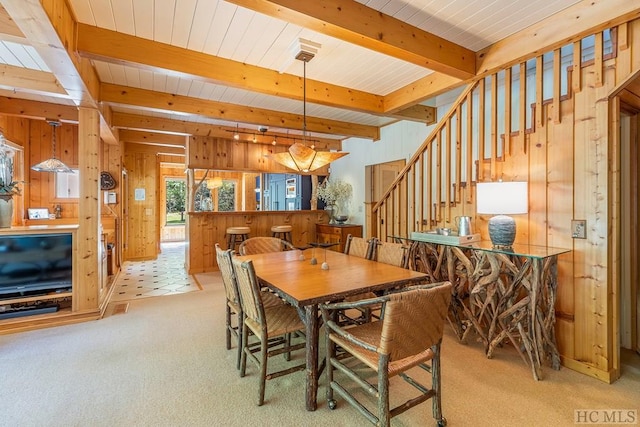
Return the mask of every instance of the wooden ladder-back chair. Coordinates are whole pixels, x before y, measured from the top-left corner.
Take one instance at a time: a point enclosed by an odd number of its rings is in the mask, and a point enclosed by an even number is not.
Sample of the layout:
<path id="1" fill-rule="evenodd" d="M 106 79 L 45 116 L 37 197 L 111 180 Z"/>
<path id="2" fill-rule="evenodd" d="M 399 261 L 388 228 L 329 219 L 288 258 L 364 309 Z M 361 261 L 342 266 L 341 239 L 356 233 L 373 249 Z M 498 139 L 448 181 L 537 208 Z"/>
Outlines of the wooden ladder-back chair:
<path id="1" fill-rule="evenodd" d="M 285 359 L 289 360 L 290 352 L 301 349 L 305 349 L 305 341 L 291 346 L 291 335 L 297 332 L 303 333 L 305 328 L 294 306 L 284 305 L 265 307 L 260 296 L 260 289 L 252 261 L 243 261 L 235 257 L 233 257 L 233 266 L 237 280 L 243 312 L 245 317 L 242 330 L 243 350 L 241 359 L 240 376 L 244 377 L 246 370 L 246 362 L 249 357 L 260 369 L 258 406 L 261 406 L 264 402 L 266 380 L 277 378 L 284 375 L 305 369 L 305 363 L 274 372 L 267 373 L 267 358 L 280 354 L 285 354 Z M 250 330 L 259 339 L 260 345 L 255 347 L 249 347 L 247 339 Z M 253 353 L 259 353 L 259 358 Z"/>
<path id="2" fill-rule="evenodd" d="M 439 427 L 447 424 L 441 410 L 440 347 L 451 297 L 451 282 L 444 282 L 436 284 L 415 286 L 377 298 L 350 303 L 346 302 L 320 305 L 326 329 L 327 367 L 327 397 L 329 408 L 335 409 L 334 391 L 340 395 L 366 417 L 369 421 L 378 426 L 389 426 L 391 418 L 429 399 L 433 399 L 432 412 Z M 335 322 L 335 311 L 371 304 L 385 304 L 384 316 L 381 321 L 345 328 Z M 397 375 L 420 391 L 420 395 L 390 409 L 389 404 L 389 379 Z M 353 381 L 377 399 L 377 415 L 362 404 L 348 391 Z M 407 375 L 406 371 L 417 366 L 431 373 L 431 388 L 426 387 Z M 377 373 L 377 384 L 372 384 L 363 377 L 361 368 L 363 364 Z M 356 367 L 347 366 L 345 355 L 354 357 L 359 362 Z M 334 374 L 335 369 L 344 374 L 345 382 L 339 382 Z M 342 348 L 341 357 L 336 357 L 336 345 Z"/>
<path id="3" fill-rule="evenodd" d="M 379 262 L 404 268 L 408 268 L 407 247 L 400 243 L 383 242 L 374 237 L 374 242 L 375 240 L 373 259 Z"/>
<path id="4" fill-rule="evenodd" d="M 367 259 L 372 259 L 374 246 L 373 244 L 373 240 L 368 241 L 363 238 L 359 237 L 355 237 L 350 234 L 348 234 L 345 244 L 345 248 L 344 253 L 349 255 L 356 256 Z"/>
<path id="5" fill-rule="evenodd" d="M 226 328 L 226 348 L 231 350 L 232 344 L 232 336 L 235 340 L 237 348 L 237 355 L 236 366 L 239 370 L 240 366 L 242 351 L 242 338 L 243 320 L 244 316 L 240 301 L 239 291 L 232 263 L 233 250 L 223 250 L 217 242 L 215 246 L 216 252 L 216 260 L 221 273 L 226 296 L 226 314 L 225 318 Z M 274 294 L 265 291 L 261 293 L 262 302 L 266 306 L 276 306 L 286 304 Z M 235 327 L 233 320 L 234 314 L 236 318 Z"/>
<path id="6" fill-rule="evenodd" d="M 375 238 L 368 240 L 348 234 L 345 244 L 345 249 L 344 253 L 352 256 L 356 256 L 370 260 L 373 260 L 375 250 L 376 242 Z M 342 311 L 339 316 L 342 323 L 351 324 L 356 324 L 368 322 L 371 320 L 372 314 L 372 307 L 367 307 L 362 309 L 357 309 L 358 316 Z M 345 301 L 356 301 L 376 297 L 375 293 L 369 292 L 351 296 L 345 299 Z"/>
<path id="7" fill-rule="evenodd" d="M 276 237 L 253 237 L 242 242 L 239 247 L 239 255 L 251 255 L 255 254 L 277 252 L 295 249 L 291 243 Z"/>

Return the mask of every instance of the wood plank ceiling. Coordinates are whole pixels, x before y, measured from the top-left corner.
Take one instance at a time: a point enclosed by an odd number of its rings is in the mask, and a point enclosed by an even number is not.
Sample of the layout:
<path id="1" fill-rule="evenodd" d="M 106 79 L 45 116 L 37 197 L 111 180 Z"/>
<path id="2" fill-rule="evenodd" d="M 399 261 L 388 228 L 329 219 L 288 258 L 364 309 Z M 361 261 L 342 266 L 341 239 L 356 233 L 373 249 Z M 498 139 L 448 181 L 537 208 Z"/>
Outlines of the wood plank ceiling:
<path id="1" fill-rule="evenodd" d="M 341 0 L 310 1 L 281 0 L 50 0 L 41 4 L 39 0 L 0 0 L 0 108 L 5 112 L 35 116 L 55 112 L 65 120 L 74 121 L 73 107 L 85 104 L 99 106 L 108 128 L 165 133 L 227 134 L 238 127 L 247 140 L 264 125 L 272 135 L 300 135 L 302 127 L 303 63 L 294 59 L 301 38 L 320 44 L 316 57 L 307 64 L 307 127 L 311 137 L 343 139 L 352 136 L 377 140 L 379 128 L 402 118 L 426 123 L 432 121 L 434 97 L 475 77 L 480 66 L 480 52 L 536 23 L 563 13 L 570 17 L 588 10 L 595 2 L 582 0 Z M 64 46 L 85 86 L 68 89 L 74 84 L 47 47 Z M 65 26 L 71 21 L 68 44 L 57 29 L 60 40 L 48 41 L 50 23 L 33 24 L 44 14 L 58 16 Z M 93 80 L 87 78 L 86 65 L 92 69 Z M 65 4 L 70 18 L 65 20 Z"/>

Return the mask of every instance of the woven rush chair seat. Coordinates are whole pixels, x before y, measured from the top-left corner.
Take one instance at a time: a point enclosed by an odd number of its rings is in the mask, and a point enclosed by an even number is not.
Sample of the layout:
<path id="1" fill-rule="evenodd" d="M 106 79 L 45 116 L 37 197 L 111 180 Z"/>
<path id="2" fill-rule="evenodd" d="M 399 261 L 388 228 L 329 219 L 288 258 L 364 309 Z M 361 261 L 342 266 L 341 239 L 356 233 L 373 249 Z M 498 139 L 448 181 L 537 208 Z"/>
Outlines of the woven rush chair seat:
<path id="1" fill-rule="evenodd" d="M 433 399 L 432 413 L 439 426 L 446 426 L 446 420 L 442 415 L 441 401 L 440 350 L 444 326 L 451 298 L 451 282 L 415 286 L 374 299 L 320 305 L 325 327 L 327 354 L 327 398 L 329 407 L 334 410 L 337 404 L 334 395 L 334 391 L 352 405 L 372 423 L 381 426 L 389 426 L 391 418 L 429 399 Z M 384 316 L 380 321 L 344 328 L 335 322 L 335 311 L 369 304 L 384 304 Z M 418 390 L 420 394 L 391 409 L 389 405 L 389 378 L 399 376 Z M 378 400 L 376 410 L 370 409 L 356 399 L 350 390 L 354 382 Z M 431 387 L 426 387 L 405 372 L 417 365 L 431 374 Z M 377 374 L 377 383 L 371 384 L 362 373 L 362 364 Z M 360 363 L 355 366 L 346 363 L 350 358 L 344 356 L 351 356 Z M 336 356 L 336 346 L 341 348 L 341 356 Z M 339 371 L 340 381 L 334 371 Z"/>
<path id="2" fill-rule="evenodd" d="M 376 245 L 374 247 L 374 254 L 372 258 L 378 262 L 396 266 L 403 268 L 408 268 L 407 247 L 400 243 L 383 242 L 375 238 Z"/>
<path id="3" fill-rule="evenodd" d="M 232 260 L 237 281 L 244 318 L 242 333 L 242 353 L 240 369 L 240 376 L 245 377 L 247 358 L 258 366 L 260 374 L 258 399 L 257 403 L 260 407 L 264 402 L 266 381 L 306 369 L 306 363 L 296 365 L 274 372 L 268 372 L 268 358 L 281 354 L 285 354 L 285 360 L 289 361 L 291 351 L 304 350 L 306 345 L 305 341 L 292 345 L 293 336 L 304 336 L 305 326 L 302 322 L 295 308 L 289 305 L 265 307 L 260 296 L 261 292 L 252 262 L 239 259 L 235 257 Z M 259 345 L 254 347 L 248 346 L 248 341 L 249 330 L 259 339 Z"/>
<path id="4" fill-rule="evenodd" d="M 232 338 L 234 339 L 237 349 L 236 368 L 240 369 L 242 350 L 242 339 L 243 319 L 244 317 L 241 305 L 238 287 L 232 264 L 232 250 L 222 250 L 220 246 L 217 242 L 215 246 L 216 252 L 216 258 L 221 274 L 225 291 L 226 300 L 225 315 L 226 347 L 228 350 L 232 348 Z M 280 306 L 285 304 L 285 302 L 272 293 L 264 290 L 260 295 L 264 306 L 267 307 Z M 232 320 L 235 316 L 235 322 Z"/>
<path id="5" fill-rule="evenodd" d="M 241 243 L 238 249 L 240 255 L 251 255 L 255 254 L 277 252 L 295 249 L 292 244 L 284 240 L 274 237 L 254 237 L 246 240 Z"/>

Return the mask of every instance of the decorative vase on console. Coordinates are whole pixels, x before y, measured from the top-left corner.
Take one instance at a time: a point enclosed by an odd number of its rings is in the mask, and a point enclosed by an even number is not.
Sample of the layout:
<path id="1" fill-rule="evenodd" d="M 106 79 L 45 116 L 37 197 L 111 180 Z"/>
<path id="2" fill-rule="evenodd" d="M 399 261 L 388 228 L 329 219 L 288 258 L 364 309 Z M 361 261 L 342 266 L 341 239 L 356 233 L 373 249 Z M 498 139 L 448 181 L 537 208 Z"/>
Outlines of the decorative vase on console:
<path id="1" fill-rule="evenodd" d="M 331 181 L 327 178 L 318 187 L 317 197 L 324 201 L 330 218 L 330 224 L 343 224 L 348 218 L 348 203 L 352 193 L 352 188 L 351 184 L 339 180 Z"/>
<path id="2" fill-rule="evenodd" d="M 0 228 L 7 228 L 11 227 L 12 222 L 13 208 L 13 197 L 10 195 L 0 194 Z"/>

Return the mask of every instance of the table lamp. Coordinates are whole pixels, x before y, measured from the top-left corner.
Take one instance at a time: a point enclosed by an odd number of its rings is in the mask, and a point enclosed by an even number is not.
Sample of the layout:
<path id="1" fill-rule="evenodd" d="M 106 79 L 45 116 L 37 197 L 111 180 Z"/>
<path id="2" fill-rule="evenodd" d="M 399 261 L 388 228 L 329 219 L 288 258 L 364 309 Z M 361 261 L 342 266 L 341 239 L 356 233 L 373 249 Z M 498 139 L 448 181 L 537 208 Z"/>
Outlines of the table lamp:
<path id="1" fill-rule="evenodd" d="M 496 214 L 489 221 L 488 226 L 489 236 L 495 249 L 498 248 L 510 249 L 515 239 L 516 231 L 516 223 L 514 219 L 507 215 L 520 214 L 526 214 L 528 211 L 528 182 L 506 182 L 501 181 L 495 182 L 477 183 L 477 213 L 482 214 Z"/>

